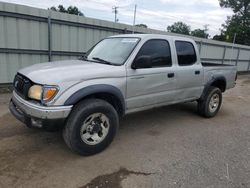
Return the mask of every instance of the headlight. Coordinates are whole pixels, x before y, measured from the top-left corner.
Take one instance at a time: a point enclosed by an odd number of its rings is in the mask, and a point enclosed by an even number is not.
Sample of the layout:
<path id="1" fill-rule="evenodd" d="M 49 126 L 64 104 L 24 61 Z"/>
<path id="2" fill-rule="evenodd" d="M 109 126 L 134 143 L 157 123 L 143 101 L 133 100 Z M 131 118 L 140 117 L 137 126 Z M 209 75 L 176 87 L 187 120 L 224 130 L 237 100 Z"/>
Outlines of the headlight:
<path id="1" fill-rule="evenodd" d="M 47 102 L 53 99 L 57 93 L 58 92 L 58 88 L 54 86 L 46 86 L 34 85 L 31 87 L 30 88 L 28 92 L 28 97 L 32 99 L 38 100 L 43 102 Z"/>
<path id="2" fill-rule="evenodd" d="M 28 97 L 32 99 L 39 100 L 41 100 L 42 94 L 42 88 L 43 90 L 42 86 L 38 85 L 34 85 L 31 87 L 30 88 L 28 92 Z"/>

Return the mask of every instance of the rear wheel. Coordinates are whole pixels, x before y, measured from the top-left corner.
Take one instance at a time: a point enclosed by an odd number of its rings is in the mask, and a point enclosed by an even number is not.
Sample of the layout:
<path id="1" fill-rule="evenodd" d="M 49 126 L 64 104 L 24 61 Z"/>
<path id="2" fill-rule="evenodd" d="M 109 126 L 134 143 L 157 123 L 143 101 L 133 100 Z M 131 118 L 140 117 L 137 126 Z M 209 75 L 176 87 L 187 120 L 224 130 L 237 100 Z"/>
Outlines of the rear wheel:
<path id="1" fill-rule="evenodd" d="M 63 133 L 63 137 L 67 145 L 74 151 L 82 155 L 92 155 L 102 151 L 111 143 L 117 131 L 119 123 L 118 115 L 116 111 L 111 104 L 105 101 L 98 99 L 87 99 L 77 104 L 71 113 L 64 128 Z"/>
<path id="2" fill-rule="evenodd" d="M 199 100 L 198 103 L 198 110 L 199 114 L 203 116 L 208 118 L 213 117 L 217 114 L 221 106 L 222 100 L 222 94 L 220 89 L 216 87 L 212 87 L 212 85 L 208 90 L 203 99 Z"/>

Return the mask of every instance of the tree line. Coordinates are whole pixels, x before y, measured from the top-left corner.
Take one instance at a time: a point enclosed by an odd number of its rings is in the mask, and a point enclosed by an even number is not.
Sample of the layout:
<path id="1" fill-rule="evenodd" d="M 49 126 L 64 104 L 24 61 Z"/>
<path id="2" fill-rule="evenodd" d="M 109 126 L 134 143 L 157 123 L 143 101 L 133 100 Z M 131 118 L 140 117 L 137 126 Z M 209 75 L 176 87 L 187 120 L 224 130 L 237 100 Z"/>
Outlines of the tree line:
<path id="1" fill-rule="evenodd" d="M 228 8 L 232 9 L 234 14 L 228 17 L 224 24 L 222 24 L 222 28 L 220 30 L 220 34 L 214 36 L 212 39 L 215 40 L 230 42 L 233 42 L 235 35 L 235 42 L 239 44 L 250 45 L 250 0 L 218 0 L 220 4 L 221 8 Z M 168 32 L 171 32 L 180 34 L 189 35 L 202 38 L 209 38 L 208 29 L 207 25 L 204 26 L 204 28 L 200 29 L 191 30 L 191 26 L 183 22 L 179 21 L 174 23 L 166 28 Z M 78 8 L 74 6 L 70 6 L 66 8 L 61 5 L 57 7 L 53 7 L 49 8 L 50 10 L 60 12 L 82 16 L 84 15 Z M 137 24 L 136 27 L 148 28 L 147 24 Z"/>
<path id="2" fill-rule="evenodd" d="M 239 44 L 250 45 L 250 0 L 219 0 L 221 8 L 230 8 L 232 9 L 234 14 L 232 16 L 228 17 L 224 24 L 222 25 L 221 32 L 219 35 L 214 36 L 214 39 L 222 41 L 233 42 L 235 33 L 236 35 L 235 42 Z"/>
<path id="3" fill-rule="evenodd" d="M 47 9 L 50 10 L 58 12 L 71 14 L 80 16 L 84 16 L 84 14 L 75 6 L 70 6 L 67 8 L 66 8 L 62 5 L 58 5 L 57 7 L 53 6 Z"/>
<path id="4" fill-rule="evenodd" d="M 167 27 L 167 31 L 169 32 L 181 34 L 195 36 L 195 37 L 206 38 L 206 40 L 209 36 L 208 32 L 208 28 L 207 25 L 204 25 L 204 29 L 199 29 L 191 30 L 191 26 L 188 25 L 183 22 L 179 21 L 180 22 L 175 22 L 175 23 Z"/>

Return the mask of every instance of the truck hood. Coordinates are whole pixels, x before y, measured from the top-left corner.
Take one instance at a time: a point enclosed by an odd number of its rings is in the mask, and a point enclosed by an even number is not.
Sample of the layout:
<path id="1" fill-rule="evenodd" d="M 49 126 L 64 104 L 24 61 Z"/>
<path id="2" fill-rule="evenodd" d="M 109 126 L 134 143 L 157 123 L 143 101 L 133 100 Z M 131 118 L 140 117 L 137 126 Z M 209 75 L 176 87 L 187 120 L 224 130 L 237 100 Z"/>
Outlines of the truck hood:
<path id="1" fill-rule="evenodd" d="M 62 82 L 71 82 L 73 81 L 78 82 L 84 80 L 92 79 L 94 78 L 119 77 L 125 76 L 125 70 L 123 66 L 116 66 L 103 64 L 79 60 L 67 60 L 63 61 L 59 61 L 44 63 L 36 64 L 22 69 L 17 72 L 25 76 L 34 82 L 39 84 L 56 85 L 60 84 Z"/>

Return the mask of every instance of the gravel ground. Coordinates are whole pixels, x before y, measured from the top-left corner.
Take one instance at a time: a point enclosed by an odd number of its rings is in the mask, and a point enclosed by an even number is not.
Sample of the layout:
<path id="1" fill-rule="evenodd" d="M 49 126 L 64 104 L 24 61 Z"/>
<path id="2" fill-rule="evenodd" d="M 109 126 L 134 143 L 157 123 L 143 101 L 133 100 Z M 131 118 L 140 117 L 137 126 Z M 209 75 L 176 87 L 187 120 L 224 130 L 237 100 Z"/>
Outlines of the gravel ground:
<path id="1" fill-rule="evenodd" d="M 15 119 L 8 111 L 8 102 L 11 94 L 0 94 L 0 187 L 96 187 L 124 188 L 149 187 L 188 187 L 192 188 L 209 187 L 250 187 L 250 75 L 239 76 L 237 87 L 225 93 L 222 108 L 218 115 L 212 119 L 204 119 L 196 114 L 196 103 L 188 103 L 170 106 L 130 115 L 122 121 L 118 134 L 108 149 L 101 153 L 90 157 L 82 157 L 70 151 L 64 143 L 60 132 L 50 133 L 39 130 L 29 129 Z"/>

